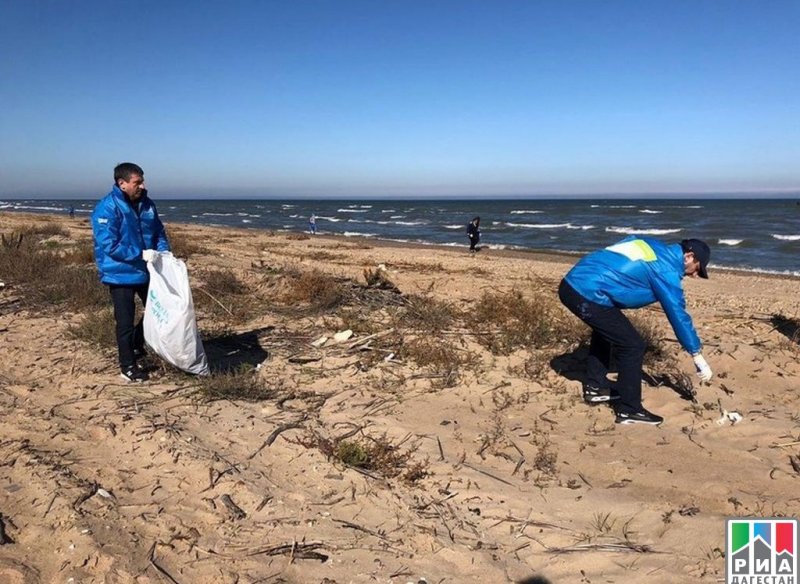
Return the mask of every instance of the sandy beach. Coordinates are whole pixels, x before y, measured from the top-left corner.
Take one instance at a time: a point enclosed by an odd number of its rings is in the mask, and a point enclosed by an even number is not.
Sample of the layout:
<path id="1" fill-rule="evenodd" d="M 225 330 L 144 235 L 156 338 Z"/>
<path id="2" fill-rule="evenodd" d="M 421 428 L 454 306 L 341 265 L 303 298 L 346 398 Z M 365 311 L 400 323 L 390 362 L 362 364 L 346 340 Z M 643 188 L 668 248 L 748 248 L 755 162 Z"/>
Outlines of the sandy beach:
<path id="1" fill-rule="evenodd" d="M 800 508 L 800 404 L 797 279 L 712 271 L 709 280 L 684 281 L 688 306 L 716 377 L 702 387 L 658 306 L 635 312 L 651 333 L 656 355 L 648 361 L 644 405 L 666 418 L 661 427 L 617 426 L 609 407 L 584 405 L 579 393 L 587 330 L 558 304 L 555 289 L 575 257 L 485 249 L 471 256 L 465 248 L 396 244 L 362 239 L 166 224 L 177 255 L 187 260 L 200 327 L 214 374 L 207 381 L 180 374 L 150 356 L 151 382 L 133 385 L 119 379 L 112 330 L 102 330 L 110 301 L 76 309 L 72 299 L 43 302 L 30 284 L 0 272 L 0 583 L 314 583 L 495 583 L 531 581 L 583 584 L 717 582 L 724 578 L 725 518 L 797 516 Z M 87 219 L 0 212 L 1 254 L 23 257 L 14 235 L 24 230 L 27 253 L 68 257 L 74 271 L 94 271 L 86 256 L 92 233 Z"/>

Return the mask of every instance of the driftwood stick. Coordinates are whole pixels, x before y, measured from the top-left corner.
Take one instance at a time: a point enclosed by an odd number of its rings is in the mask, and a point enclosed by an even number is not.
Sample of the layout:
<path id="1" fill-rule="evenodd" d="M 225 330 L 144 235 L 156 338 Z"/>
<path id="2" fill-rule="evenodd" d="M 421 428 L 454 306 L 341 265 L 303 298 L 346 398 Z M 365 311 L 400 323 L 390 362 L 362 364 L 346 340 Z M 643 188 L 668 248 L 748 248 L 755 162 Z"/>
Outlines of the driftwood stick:
<path id="1" fill-rule="evenodd" d="M 248 460 L 252 460 L 256 456 L 265 448 L 271 445 L 281 433 L 289 429 L 296 428 L 302 425 L 306 418 L 280 425 L 275 430 L 274 429 L 268 437 L 257 450 L 248 456 Z"/>
<path id="2" fill-rule="evenodd" d="M 180 584 L 174 577 L 156 562 L 155 557 L 155 553 L 157 542 L 154 542 L 150 550 L 149 555 L 149 562 L 158 572 L 169 580 L 173 584 Z"/>
<path id="3" fill-rule="evenodd" d="M 485 475 L 498 481 L 513 487 L 514 484 L 488 472 L 483 470 L 468 463 L 464 462 L 463 465 L 475 471 Z"/>

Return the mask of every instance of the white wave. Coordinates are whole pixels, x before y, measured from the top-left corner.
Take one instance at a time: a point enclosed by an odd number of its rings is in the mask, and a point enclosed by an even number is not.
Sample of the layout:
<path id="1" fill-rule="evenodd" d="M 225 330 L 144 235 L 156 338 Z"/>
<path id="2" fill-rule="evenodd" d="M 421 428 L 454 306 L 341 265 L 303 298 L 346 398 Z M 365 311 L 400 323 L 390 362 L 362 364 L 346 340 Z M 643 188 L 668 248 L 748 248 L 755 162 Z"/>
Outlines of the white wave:
<path id="1" fill-rule="evenodd" d="M 680 232 L 683 230 L 679 228 L 675 229 L 653 229 L 629 227 L 613 227 L 606 227 L 604 231 L 609 232 L 633 235 L 662 235 Z"/>
<path id="2" fill-rule="evenodd" d="M 295 206 L 297 205 L 284 204 L 280 206 L 284 209 L 289 209 L 297 207 Z"/>
<path id="3" fill-rule="evenodd" d="M 369 211 L 365 209 L 355 209 L 345 208 L 341 208 L 337 210 L 337 212 L 356 213 L 365 213 Z"/>
<path id="4" fill-rule="evenodd" d="M 786 241 L 796 241 L 800 240 L 800 235 L 788 235 L 772 234 L 772 237 L 779 240 Z"/>
<path id="5" fill-rule="evenodd" d="M 509 214 L 540 214 L 544 212 L 540 210 L 513 210 L 509 212 L 511 213 Z"/>
<path id="6" fill-rule="evenodd" d="M 526 228 L 545 229 L 566 228 L 570 225 L 569 223 L 553 224 L 541 224 L 519 223 L 506 222 L 505 225 L 511 227 L 521 227 Z"/>
<path id="7" fill-rule="evenodd" d="M 241 222 L 244 223 L 252 223 L 252 220 L 248 219 L 242 219 Z"/>
<path id="8" fill-rule="evenodd" d="M 374 237 L 378 234 L 372 233 L 366 233 L 352 232 L 346 231 L 342 234 L 346 237 Z"/>
<path id="9" fill-rule="evenodd" d="M 233 213 L 217 213 L 205 212 L 207 213 L 202 213 L 203 216 L 233 216 Z"/>
<path id="10" fill-rule="evenodd" d="M 404 218 L 407 216 L 405 215 L 394 215 L 389 217 L 391 218 L 389 219 L 395 219 Z"/>
<path id="11" fill-rule="evenodd" d="M 65 211 L 65 208 L 61 207 L 39 206 L 18 205 L 14 205 L 13 208 L 19 210 L 17 209 L 33 210 L 56 211 Z"/>
<path id="12" fill-rule="evenodd" d="M 393 209 L 385 209 L 380 211 L 382 212 L 380 213 L 392 213 L 397 211 Z"/>
<path id="13" fill-rule="evenodd" d="M 664 212 L 662 211 L 646 209 L 640 209 L 639 211 L 640 213 L 649 214 L 660 214 Z"/>
<path id="14" fill-rule="evenodd" d="M 300 216 L 297 214 L 293 214 L 289 215 L 289 218 L 297 218 Z"/>
<path id="15" fill-rule="evenodd" d="M 718 244 L 731 246 L 735 246 L 738 245 L 744 241 L 743 239 L 718 239 Z"/>
<path id="16" fill-rule="evenodd" d="M 506 222 L 505 225 L 512 227 L 518 227 L 540 229 L 555 229 L 564 228 L 574 230 L 586 230 L 595 228 L 595 225 L 573 225 L 572 223 L 550 224 L 541 224 L 519 223 Z"/>
<path id="17" fill-rule="evenodd" d="M 405 221 L 396 221 L 395 224 L 400 225 L 411 226 L 420 225 L 424 225 L 425 223 L 426 222 L 420 221 L 413 221 L 409 222 Z"/>
<path id="18" fill-rule="evenodd" d="M 462 229 L 466 228 L 462 225 L 442 225 L 445 229 L 449 229 L 453 230 L 458 229 Z"/>
<path id="19" fill-rule="evenodd" d="M 340 222 L 342 219 L 334 217 L 324 216 L 317 216 L 317 220 L 321 219 L 326 220 L 332 222 Z"/>

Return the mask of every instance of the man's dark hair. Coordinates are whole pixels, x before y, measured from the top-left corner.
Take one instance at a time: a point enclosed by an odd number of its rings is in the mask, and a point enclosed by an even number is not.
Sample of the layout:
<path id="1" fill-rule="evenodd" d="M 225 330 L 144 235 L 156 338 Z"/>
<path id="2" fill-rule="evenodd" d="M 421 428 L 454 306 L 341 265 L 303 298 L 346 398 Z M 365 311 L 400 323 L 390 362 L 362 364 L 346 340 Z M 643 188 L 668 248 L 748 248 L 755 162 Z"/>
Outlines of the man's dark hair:
<path id="1" fill-rule="evenodd" d="M 136 164 L 128 162 L 124 162 L 117 165 L 114 169 L 114 181 L 116 185 L 120 179 L 128 182 L 133 174 L 134 175 L 144 176 L 144 172 L 142 168 Z"/>

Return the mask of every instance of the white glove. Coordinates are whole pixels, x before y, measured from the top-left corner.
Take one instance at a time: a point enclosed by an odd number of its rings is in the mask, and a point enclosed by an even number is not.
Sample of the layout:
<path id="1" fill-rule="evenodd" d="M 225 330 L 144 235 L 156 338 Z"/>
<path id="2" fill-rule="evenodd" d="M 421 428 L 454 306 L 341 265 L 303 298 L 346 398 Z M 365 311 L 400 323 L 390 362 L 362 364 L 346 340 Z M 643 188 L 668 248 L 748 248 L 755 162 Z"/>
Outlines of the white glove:
<path id="1" fill-rule="evenodd" d="M 699 378 L 702 382 L 709 382 L 713 376 L 713 372 L 705 359 L 701 353 L 693 354 L 693 359 L 697 370 L 697 374 Z"/>
<path id="2" fill-rule="evenodd" d="M 142 253 L 142 259 L 147 262 L 151 262 L 157 257 L 158 253 L 156 250 L 150 249 L 145 249 Z"/>

